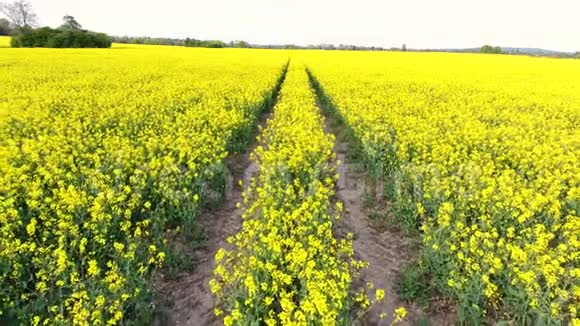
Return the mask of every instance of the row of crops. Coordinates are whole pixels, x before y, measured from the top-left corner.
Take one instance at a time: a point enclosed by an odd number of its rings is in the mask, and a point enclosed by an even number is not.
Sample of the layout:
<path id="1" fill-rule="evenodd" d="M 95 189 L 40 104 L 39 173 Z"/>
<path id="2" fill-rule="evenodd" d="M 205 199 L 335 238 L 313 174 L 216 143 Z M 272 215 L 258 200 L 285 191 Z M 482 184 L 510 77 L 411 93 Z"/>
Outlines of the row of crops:
<path id="1" fill-rule="evenodd" d="M 457 303 L 458 321 L 481 325 L 486 319 L 546 324 L 579 321 L 580 313 L 580 86 L 580 65 L 575 61 L 493 56 L 438 54 L 352 54 L 344 52 L 331 55 L 310 54 L 308 64 L 313 78 L 351 129 L 365 156 L 369 168 L 379 178 L 384 178 L 385 193 L 394 209 L 399 223 L 410 232 L 419 231 L 423 242 L 422 254 L 418 263 L 435 289 L 445 295 L 453 297 Z"/>
<path id="2" fill-rule="evenodd" d="M 152 47 L 145 49 L 120 48 L 103 51 L 89 50 L 54 51 L 39 49 L 20 51 L 9 49 L 0 51 L 0 207 L 0 316 L 18 324 L 69 324 L 88 325 L 129 323 L 147 324 L 151 316 L 150 274 L 170 256 L 164 238 L 165 230 L 192 230 L 209 188 L 220 184 L 224 158 L 230 152 L 243 148 L 248 141 L 259 112 L 271 102 L 287 61 L 287 56 L 271 52 L 231 51 L 210 52 Z"/>
<path id="3" fill-rule="evenodd" d="M 219 300 L 215 313 L 224 318 L 225 325 L 257 325 L 264 321 L 267 325 L 350 325 L 356 317 L 352 309 L 355 303 L 364 308 L 370 306 L 369 298 L 361 291 L 355 298 L 350 291 L 353 276 L 365 263 L 354 260 L 351 238 L 336 240 L 333 231 L 343 203 L 338 202 L 333 210 L 331 201 L 337 179 L 335 155 L 333 151 L 334 135 L 324 133 L 324 123 L 303 65 L 294 63 L 290 68 L 271 118 L 259 139 L 260 144 L 252 155 L 260 169 L 252 179 L 245 192 L 242 206 L 244 210 L 242 230 L 230 239 L 233 249 L 220 249 L 216 255 L 217 266 L 214 273 L 216 277 L 209 284 Z M 383 300 L 385 291 L 379 289 L 372 300 Z M 399 310 L 399 320 L 404 314 L 404 310 Z"/>

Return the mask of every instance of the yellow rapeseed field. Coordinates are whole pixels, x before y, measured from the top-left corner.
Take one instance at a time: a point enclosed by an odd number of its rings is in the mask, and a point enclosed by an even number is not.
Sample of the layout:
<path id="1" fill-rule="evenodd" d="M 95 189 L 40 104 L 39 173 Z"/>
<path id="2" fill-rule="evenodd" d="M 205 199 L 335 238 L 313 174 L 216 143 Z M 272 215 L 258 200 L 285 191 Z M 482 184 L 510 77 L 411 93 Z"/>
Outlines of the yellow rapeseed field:
<path id="1" fill-rule="evenodd" d="M 470 54 L 212 49 L 114 44 L 111 49 L 0 49 L 0 318 L 26 325 L 85 325 L 150 324 L 152 311 L 151 275 L 171 256 L 165 232 L 193 232 L 199 212 L 223 186 L 225 156 L 246 148 L 260 112 L 271 104 L 284 78 L 275 111 L 261 132 L 252 158 L 259 168 L 242 196 L 243 226 L 216 255 L 216 266 L 210 287 L 217 300 L 214 312 L 228 325 L 355 324 L 358 314 L 386 295 L 380 288 L 369 298 L 369 289 L 351 289 L 358 271 L 368 264 L 355 260 L 351 237 L 337 239 L 334 232 L 343 204 L 333 198 L 338 176 L 333 134 L 327 133 L 308 76 L 330 101 L 361 149 L 370 173 L 384 181 L 384 191 L 401 227 L 423 239 L 418 268 L 438 294 L 455 299 L 458 322 L 476 325 L 493 320 L 519 324 L 580 324 L 580 61 L 573 60 Z M 392 320 L 399 321 L 406 313 L 399 308 Z M 8 37 L 0 37 L 0 47 L 9 45 Z"/>
<path id="2" fill-rule="evenodd" d="M 202 191 L 223 171 L 222 161 L 229 151 L 243 147 L 255 123 L 257 115 L 269 102 L 288 58 L 283 52 L 240 50 L 213 50 L 159 47 L 120 46 L 105 50 L 0 49 L 0 201 L 0 312 L 22 324 L 60 324 L 64 322 L 79 325 L 119 324 L 126 321 L 150 318 L 151 298 L 148 282 L 152 269 L 162 264 L 167 254 L 163 238 L 164 231 L 169 228 L 195 227 L 195 216 L 204 200 Z"/>
<path id="3" fill-rule="evenodd" d="M 315 97 L 303 64 L 292 63 L 281 90 L 279 101 L 274 108 L 273 115 L 259 139 L 261 145 L 254 151 L 253 156 L 259 167 L 258 174 L 252 178 L 243 198 L 244 218 L 242 230 L 228 241 L 234 245 L 234 250 L 220 249 L 216 255 L 215 279 L 210 282 L 211 289 L 218 297 L 220 305 L 215 311 L 218 316 L 223 315 L 225 325 L 252 325 L 264 322 L 268 325 L 340 325 L 351 324 L 356 316 L 351 316 L 352 300 L 349 295 L 353 273 L 364 266 L 364 262 L 354 260 L 351 238 L 336 240 L 333 233 L 334 225 L 342 208 L 342 203 L 337 202 L 337 213 L 331 214 L 331 199 L 337 179 L 335 156 L 333 152 L 334 135 L 324 133 L 324 121 L 316 105 Z M 373 302 L 384 298 L 384 290 L 378 288 L 372 301 L 361 291 L 353 300 L 365 309 Z"/>
<path id="4" fill-rule="evenodd" d="M 493 55 L 401 53 L 310 52 L 303 55 L 312 74 L 350 128 L 365 154 L 370 169 L 385 180 L 385 191 L 390 199 L 400 223 L 408 228 L 421 230 L 424 250 L 419 265 L 428 272 L 438 290 L 457 299 L 459 321 L 478 324 L 489 318 L 528 324 L 532 322 L 556 323 L 580 317 L 580 61 Z"/>
<path id="5" fill-rule="evenodd" d="M 0 36 L 0 47 L 8 47 L 10 46 L 10 42 L 11 38 L 7 36 Z"/>

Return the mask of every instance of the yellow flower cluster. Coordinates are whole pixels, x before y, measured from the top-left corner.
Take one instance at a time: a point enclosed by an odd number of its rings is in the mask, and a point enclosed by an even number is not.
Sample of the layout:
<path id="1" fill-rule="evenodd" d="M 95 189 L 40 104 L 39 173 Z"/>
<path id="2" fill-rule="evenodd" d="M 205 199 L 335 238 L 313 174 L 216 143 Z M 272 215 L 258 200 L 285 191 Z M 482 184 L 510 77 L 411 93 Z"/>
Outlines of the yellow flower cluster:
<path id="1" fill-rule="evenodd" d="M 10 47 L 10 44 L 11 38 L 7 36 L 0 36 L 0 47 Z"/>
<path id="2" fill-rule="evenodd" d="M 242 144 L 255 122 L 257 114 L 271 98 L 287 58 L 283 52 L 243 50 L 213 50 L 148 46 L 126 46 L 103 50 L 5 49 L 0 52 L 0 237 L 0 315 L 21 324 L 115 325 L 150 314 L 151 305 L 148 285 L 151 271 L 162 264 L 166 256 L 163 234 L 167 228 L 192 225 L 208 183 L 221 169 L 228 150 Z"/>
<path id="3" fill-rule="evenodd" d="M 486 56 L 469 54 L 313 52 L 302 54 L 310 70 L 360 143 L 370 166 L 385 178 L 385 189 L 402 223 L 423 233 L 424 252 L 421 264 L 431 272 L 440 290 L 457 298 L 459 320 L 480 324 L 492 311 L 497 319 L 516 320 L 525 324 L 542 320 L 546 324 L 572 320 L 580 324 L 580 136 L 580 63 L 576 61 L 508 56 Z"/>
<path id="4" fill-rule="evenodd" d="M 210 288 L 217 298 L 219 306 L 214 312 L 223 317 L 226 325 L 248 325 L 263 322 L 268 325 L 326 325 L 343 324 L 347 322 L 351 305 L 348 296 L 353 272 L 364 264 L 353 259 L 352 241 L 348 239 L 336 240 L 333 233 L 333 225 L 339 213 L 331 214 L 331 199 L 337 177 L 333 149 L 334 136 L 323 131 L 324 122 L 315 102 L 315 96 L 309 85 L 309 80 L 303 65 L 292 63 L 282 87 L 279 100 L 274 109 L 273 117 L 269 120 L 259 139 L 261 144 L 252 154 L 259 167 L 257 175 L 252 178 L 244 194 L 243 205 L 244 210 L 242 231 L 228 240 L 233 246 L 232 250 L 220 249 L 216 256 L 215 278 L 210 282 Z M 369 302 L 362 294 L 359 302 Z"/>

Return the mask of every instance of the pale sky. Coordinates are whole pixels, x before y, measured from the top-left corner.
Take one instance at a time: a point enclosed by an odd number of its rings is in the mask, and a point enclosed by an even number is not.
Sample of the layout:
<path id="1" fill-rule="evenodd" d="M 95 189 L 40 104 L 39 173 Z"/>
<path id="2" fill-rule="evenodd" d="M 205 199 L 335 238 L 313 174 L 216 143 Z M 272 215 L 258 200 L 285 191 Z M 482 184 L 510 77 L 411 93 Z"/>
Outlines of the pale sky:
<path id="1" fill-rule="evenodd" d="M 580 0 L 382 0 L 364 0 L 352 1 L 332 0 L 169 0 L 30 0 L 40 19 L 41 24 L 55 27 L 60 25 L 62 16 L 69 14 L 75 17 L 86 29 L 118 35 L 182 38 L 188 37 L 200 39 L 243 40 L 257 44 L 292 44 L 304 45 L 325 43 L 391 47 L 399 47 L 404 43 L 410 48 L 455 48 L 478 47 L 484 44 L 518 47 L 534 47 L 565 51 L 580 51 Z"/>

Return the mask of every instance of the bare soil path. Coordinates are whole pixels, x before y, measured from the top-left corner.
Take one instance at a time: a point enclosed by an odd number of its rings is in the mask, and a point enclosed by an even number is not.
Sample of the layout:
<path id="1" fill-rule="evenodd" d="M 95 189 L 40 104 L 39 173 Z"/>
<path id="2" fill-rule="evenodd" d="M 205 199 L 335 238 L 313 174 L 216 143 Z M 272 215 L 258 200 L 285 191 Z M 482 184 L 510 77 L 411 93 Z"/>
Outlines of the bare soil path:
<path id="1" fill-rule="evenodd" d="M 171 326 L 223 325 L 223 321 L 214 315 L 214 298 L 209 287 L 209 282 L 213 277 L 213 272 L 216 266 L 214 256 L 220 248 L 232 249 L 227 239 L 241 231 L 243 209 L 237 207 L 237 203 L 242 202 L 242 195 L 251 178 L 258 172 L 258 166 L 250 158 L 251 154 L 259 144 L 256 139 L 270 117 L 279 97 L 281 88 L 287 73 L 288 61 L 274 91 L 273 99 L 258 118 L 257 127 L 248 146 L 243 153 L 230 154 L 225 160 L 227 171 L 224 196 L 220 207 L 203 211 L 198 221 L 206 240 L 201 248 L 196 248 L 186 243 L 177 243 L 181 246 L 189 246 L 195 267 L 192 271 L 176 279 L 168 279 L 160 275 L 154 276 L 154 291 L 155 313 L 153 325 L 158 326 L 173 325 Z"/>
<path id="2" fill-rule="evenodd" d="M 225 162 L 229 172 L 227 176 L 225 194 L 222 205 L 216 209 L 204 211 L 198 219 L 206 239 L 202 247 L 193 252 L 195 267 L 193 271 L 175 280 L 168 280 L 161 278 L 155 281 L 156 305 L 163 309 L 155 321 L 155 325 L 197 326 L 202 325 L 223 325 L 222 321 L 213 315 L 214 298 L 209 288 L 209 282 L 213 277 L 213 271 L 215 267 L 215 254 L 220 247 L 230 248 L 226 239 L 240 231 L 242 223 L 242 209 L 235 207 L 237 203 L 242 201 L 242 195 L 251 178 L 259 171 L 257 165 L 250 159 L 250 155 L 258 144 L 254 141 L 245 152 L 228 156 Z M 270 115 L 269 111 L 261 115 L 258 125 L 263 126 Z M 243 186 L 238 182 L 243 180 Z"/>
<path id="3" fill-rule="evenodd" d="M 353 233 L 353 247 L 356 259 L 368 262 L 369 266 L 363 270 L 353 285 L 357 288 L 363 287 L 368 283 L 372 283 L 375 288 L 385 289 L 385 300 L 374 305 L 357 321 L 363 325 L 390 325 L 396 308 L 403 307 L 407 310 L 407 317 L 398 325 L 429 325 L 442 326 L 455 324 L 447 316 L 425 311 L 414 303 L 403 302 L 398 296 L 396 290 L 396 284 L 406 265 L 414 261 L 418 254 L 418 240 L 410 238 L 395 230 L 378 226 L 369 217 L 372 211 L 380 211 L 393 218 L 389 210 L 388 203 L 383 200 L 381 192 L 382 185 L 374 183 L 362 163 L 357 162 L 350 157 L 352 143 L 345 126 L 318 101 L 318 104 L 326 119 L 326 133 L 332 133 L 336 136 L 334 150 L 340 163 L 338 167 L 339 178 L 335 195 L 336 199 L 343 202 L 343 215 L 337 226 L 337 234 Z M 370 198 L 371 206 L 364 202 L 369 199 L 370 194 L 376 194 L 376 198 Z M 387 313 L 386 318 L 380 319 L 381 313 Z M 370 297 L 374 298 L 374 290 L 369 292 Z"/>
<path id="4" fill-rule="evenodd" d="M 336 136 L 334 150 L 340 163 L 338 169 L 339 178 L 337 183 L 336 198 L 344 203 L 344 212 L 338 226 L 340 233 L 349 232 L 354 235 L 353 246 L 355 258 L 369 263 L 368 267 L 362 271 L 360 276 L 354 285 L 363 286 L 368 283 L 372 283 L 374 287 L 384 289 L 386 293 L 384 301 L 375 304 L 359 321 L 364 325 L 390 325 L 394 310 L 400 307 L 406 307 L 408 314 L 402 325 L 416 325 L 419 313 L 418 308 L 413 304 L 408 304 L 399 300 L 395 290 L 396 282 L 405 265 L 411 262 L 416 254 L 412 248 L 411 240 L 395 232 L 387 230 L 379 231 L 373 227 L 368 216 L 369 212 L 364 203 L 365 199 L 368 195 L 368 188 L 372 183 L 362 164 L 354 162 L 349 158 L 350 144 L 344 132 L 336 128 L 337 121 L 327 114 L 327 130 Z M 380 319 L 380 314 L 384 312 L 388 315 L 385 319 Z M 372 298 L 375 293 L 369 293 Z"/>

